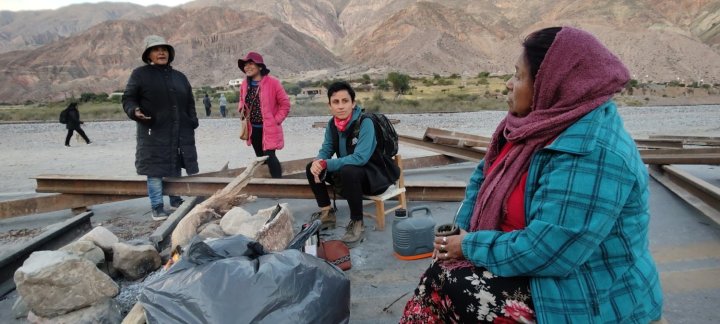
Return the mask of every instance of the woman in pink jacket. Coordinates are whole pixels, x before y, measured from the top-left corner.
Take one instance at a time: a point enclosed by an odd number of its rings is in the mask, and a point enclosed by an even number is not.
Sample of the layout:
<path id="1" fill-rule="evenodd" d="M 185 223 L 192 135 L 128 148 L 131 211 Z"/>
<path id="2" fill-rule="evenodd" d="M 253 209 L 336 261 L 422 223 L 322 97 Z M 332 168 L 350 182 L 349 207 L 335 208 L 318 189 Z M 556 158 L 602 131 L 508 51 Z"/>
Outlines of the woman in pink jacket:
<path id="1" fill-rule="evenodd" d="M 289 113 L 290 107 L 290 101 L 279 80 L 268 75 L 270 71 L 266 66 L 261 55 L 255 52 L 249 52 L 244 59 L 238 59 L 238 67 L 246 74 L 247 78 L 240 88 L 238 112 L 244 109 L 249 123 L 250 136 L 247 141 L 247 145 L 252 145 L 257 157 L 268 156 L 267 164 L 272 178 L 279 178 L 283 175 L 280 163 L 274 152 L 283 148 L 284 144 L 283 130 L 281 125 Z"/>

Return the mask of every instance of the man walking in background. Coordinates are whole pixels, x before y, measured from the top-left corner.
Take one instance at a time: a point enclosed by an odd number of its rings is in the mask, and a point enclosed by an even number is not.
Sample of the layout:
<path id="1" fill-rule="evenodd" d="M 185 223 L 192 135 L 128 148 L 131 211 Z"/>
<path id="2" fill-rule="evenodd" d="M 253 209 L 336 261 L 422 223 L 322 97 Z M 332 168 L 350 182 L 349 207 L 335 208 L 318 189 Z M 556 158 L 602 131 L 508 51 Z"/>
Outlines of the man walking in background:
<path id="1" fill-rule="evenodd" d="M 74 130 L 84 139 L 87 144 L 90 144 L 91 142 L 83 130 L 80 125 L 85 123 L 80 120 L 79 113 L 76 102 L 72 102 L 62 113 L 61 111 L 60 122 L 65 123 L 68 131 L 66 136 L 65 143 L 65 147 L 70 147 L 70 140 L 72 137 Z"/>
<path id="2" fill-rule="evenodd" d="M 221 94 L 220 98 L 219 99 L 220 112 L 222 117 L 225 118 L 226 116 L 227 99 L 226 98 L 224 94 Z"/>
<path id="3" fill-rule="evenodd" d="M 206 92 L 205 95 L 203 99 L 203 103 L 205 108 L 206 116 L 210 116 L 211 112 L 211 100 Z"/>

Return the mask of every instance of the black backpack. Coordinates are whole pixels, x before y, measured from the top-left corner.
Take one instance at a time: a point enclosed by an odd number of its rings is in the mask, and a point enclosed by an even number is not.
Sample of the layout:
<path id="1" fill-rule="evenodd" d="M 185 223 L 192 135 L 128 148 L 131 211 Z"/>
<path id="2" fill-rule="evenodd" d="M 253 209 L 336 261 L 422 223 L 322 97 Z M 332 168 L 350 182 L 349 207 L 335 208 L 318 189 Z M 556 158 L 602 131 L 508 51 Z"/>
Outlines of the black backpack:
<path id="1" fill-rule="evenodd" d="M 59 122 L 63 124 L 67 124 L 68 120 L 68 111 L 69 110 L 65 109 L 60 113 L 59 118 Z"/>
<path id="2" fill-rule="evenodd" d="M 377 142 L 377 148 L 384 156 L 392 159 L 398 153 L 398 136 L 390 120 L 382 113 L 376 113 L 364 112 L 362 114 L 355 124 L 354 135 L 355 139 L 359 136 L 360 126 L 365 118 L 369 118 L 372 120 L 375 130 L 375 134 Z"/>

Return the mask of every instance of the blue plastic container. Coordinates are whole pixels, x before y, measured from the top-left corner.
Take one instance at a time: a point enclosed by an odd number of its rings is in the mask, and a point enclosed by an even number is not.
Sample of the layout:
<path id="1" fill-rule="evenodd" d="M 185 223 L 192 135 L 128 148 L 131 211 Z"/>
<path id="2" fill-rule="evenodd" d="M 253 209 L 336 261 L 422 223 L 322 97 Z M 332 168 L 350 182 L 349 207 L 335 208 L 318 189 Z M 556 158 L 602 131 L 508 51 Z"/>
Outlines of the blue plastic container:
<path id="1" fill-rule="evenodd" d="M 392 232 L 394 253 L 396 257 L 402 260 L 414 260 L 431 257 L 434 247 L 433 248 L 434 235 L 436 223 L 432 216 L 430 209 L 426 206 L 421 206 L 410 209 L 409 213 L 403 209 L 396 210 L 394 220 L 393 218 Z M 414 213 L 424 210 L 426 214 L 417 216 Z"/>

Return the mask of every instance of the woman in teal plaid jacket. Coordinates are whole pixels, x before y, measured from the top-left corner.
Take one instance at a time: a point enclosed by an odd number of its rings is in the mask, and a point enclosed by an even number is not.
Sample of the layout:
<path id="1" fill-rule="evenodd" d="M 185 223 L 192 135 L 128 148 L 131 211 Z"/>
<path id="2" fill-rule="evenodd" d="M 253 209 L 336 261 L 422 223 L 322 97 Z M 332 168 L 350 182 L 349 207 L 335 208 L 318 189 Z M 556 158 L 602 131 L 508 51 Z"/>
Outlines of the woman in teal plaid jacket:
<path id="1" fill-rule="evenodd" d="M 524 50 L 516 65 L 516 74 L 507 82 L 509 112 L 496 131 L 485 158 L 472 175 L 457 216 L 461 234 L 435 238 L 436 256 L 433 263 L 423 276 L 401 319 L 403 323 L 459 322 L 524 323 L 645 323 L 661 318 L 662 296 L 658 274 L 648 247 L 648 174 L 632 138 L 626 131 L 611 96 L 621 90 L 630 77 L 624 65 L 591 34 L 571 27 L 554 27 L 532 33 L 523 44 Z"/>

